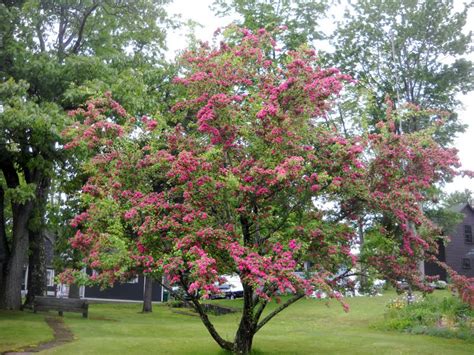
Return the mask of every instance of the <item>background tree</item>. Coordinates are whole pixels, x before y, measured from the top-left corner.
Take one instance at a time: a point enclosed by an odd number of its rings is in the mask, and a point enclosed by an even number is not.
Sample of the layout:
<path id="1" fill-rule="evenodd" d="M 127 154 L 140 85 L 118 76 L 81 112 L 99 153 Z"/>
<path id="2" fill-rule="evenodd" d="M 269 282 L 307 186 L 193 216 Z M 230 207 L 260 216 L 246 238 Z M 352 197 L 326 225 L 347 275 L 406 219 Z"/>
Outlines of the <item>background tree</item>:
<path id="1" fill-rule="evenodd" d="M 406 1 L 402 0 L 391 1 L 365 0 L 348 4 L 344 19 L 340 21 L 332 37 L 332 43 L 335 48 L 335 53 L 328 56 L 332 63 L 358 80 L 358 84 L 345 92 L 346 97 L 332 116 L 334 124 L 340 127 L 348 134 L 352 132 L 372 132 L 377 131 L 375 124 L 385 116 L 387 98 L 398 111 L 406 110 L 405 114 L 397 116 L 396 123 L 399 133 L 413 132 L 431 127 L 437 127 L 433 132 L 435 139 L 443 145 L 450 145 L 458 133 L 463 131 L 464 127 L 459 121 L 455 111 L 459 107 L 458 94 L 470 91 L 473 87 L 472 62 L 466 58 L 471 51 L 470 45 L 471 35 L 463 33 L 468 11 L 472 4 L 464 5 L 460 12 L 454 12 L 453 1 L 448 0 Z M 360 246 L 363 251 L 364 233 L 373 223 L 374 217 L 361 207 L 359 221 Z M 441 212 L 438 207 L 436 212 L 430 206 L 426 213 L 433 217 L 435 213 L 438 224 L 451 225 L 457 221 L 450 211 Z M 388 215 L 382 217 L 386 228 L 393 226 Z M 433 188 L 429 193 L 434 200 L 440 192 Z M 441 116 L 446 123 L 441 126 L 436 126 Z M 446 219 L 440 223 L 441 214 Z M 407 105 L 413 105 L 409 110 Z"/>
<path id="2" fill-rule="evenodd" d="M 454 110 L 460 106 L 456 94 L 466 93 L 473 89 L 473 64 L 466 57 L 471 51 L 471 34 L 462 33 L 466 23 L 467 12 L 473 3 L 464 5 L 460 12 L 454 12 L 452 0 L 428 0 L 422 1 L 400 0 L 393 1 L 363 0 L 348 5 L 344 20 L 339 22 L 332 39 L 335 50 L 333 61 L 337 67 L 350 74 L 360 82 L 359 94 L 363 93 L 367 103 L 368 123 L 372 127 L 384 111 L 385 98 L 387 94 L 397 107 L 406 103 L 417 105 L 425 109 L 445 110 L 451 113 L 443 129 L 437 132 L 437 140 L 444 144 L 452 142 L 456 134 L 463 131 L 463 126 L 459 122 Z M 400 128 L 405 132 L 411 132 L 431 126 L 437 120 L 434 114 L 423 116 L 407 117 Z M 356 94 L 355 101 L 361 102 L 361 96 Z"/>
<path id="3" fill-rule="evenodd" d="M 441 198 L 444 205 L 449 206 L 455 206 L 456 204 L 467 203 L 471 204 L 471 207 L 474 203 L 474 193 L 470 190 L 466 189 L 463 191 L 457 191 L 447 194 Z"/>
<path id="4" fill-rule="evenodd" d="M 56 160 L 61 159 L 62 154 L 58 146 L 53 143 L 60 142 L 60 130 L 65 127 L 67 119 L 56 104 L 48 103 L 39 104 L 26 99 L 28 85 L 22 81 L 18 84 L 11 79 L 0 84 L 0 99 L 3 105 L 3 111 L 0 115 L 0 149 L 1 155 L 0 162 L 3 178 L 1 189 L 4 190 L 2 205 L 4 212 L 7 207 L 5 200 L 10 204 L 11 220 L 4 219 L 1 224 L 3 230 L 0 234 L 3 238 L 2 243 L 6 251 L 4 254 L 2 282 L 0 286 L 0 306 L 10 309 L 19 309 L 21 305 L 21 285 L 23 277 L 23 269 L 28 251 L 29 237 L 38 232 L 41 226 L 41 216 L 32 212 L 39 213 L 38 201 L 44 201 L 44 196 L 47 192 L 46 184 L 51 177 L 51 173 Z M 37 261 L 41 261 L 41 251 L 35 250 L 31 257 L 38 257 Z M 44 274 L 41 270 L 34 269 L 35 275 L 42 279 Z M 33 215 L 36 219 L 33 226 Z M 39 242 L 32 245 L 37 246 Z"/>
<path id="5" fill-rule="evenodd" d="M 58 131 L 67 119 L 64 110 L 74 106 L 95 91 L 117 86 L 117 94 L 124 97 L 123 103 L 134 107 L 136 112 L 146 112 L 153 100 L 157 88 L 148 81 L 156 78 L 158 60 L 164 47 L 165 27 L 171 24 L 162 6 L 168 1 L 124 1 L 94 0 L 78 2 L 29 0 L 15 2 L 5 1 L 0 4 L 1 23 L 0 66 L 0 77 L 2 88 L 1 103 L 5 110 L 0 114 L 2 127 L 0 138 L 2 153 L 3 190 L 23 189 L 20 200 L 10 199 L 12 203 L 12 220 L 4 220 L 5 232 L 0 233 L 1 243 L 6 252 L 1 253 L 3 269 L 0 297 L 0 308 L 19 309 L 21 300 L 20 290 L 22 279 L 22 269 L 30 245 L 30 267 L 39 278 L 31 284 L 43 285 L 44 273 L 44 258 L 33 258 L 44 253 L 43 229 L 47 224 L 45 218 L 46 204 L 52 177 L 60 171 L 66 159 L 61 149 L 61 138 Z M 41 295 L 44 287 L 30 290 Z M 148 100 L 140 99 L 150 94 Z M 28 242 L 28 232 L 32 239 Z"/>
<path id="6" fill-rule="evenodd" d="M 238 15 L 239 19 L 236 24 L 245 28 L 255 31 L 261 28 L 271 30 L 279 26 L 285 26 L 289 29 L 276 35 L 276 38 L 284 49 L 296 49 L 301 46 L 323 37 L 319 22 L 324 15 L 329 3 L 325 0 L 318 1 L 298 0 L 294 1 L 286 0 L 214 0 L 212 7 L 217 16 Z"/>
<path id="7" fill-rule="evenodd" d="M 78 122 L 67 131 L 72 140 L 67 147 L 97 150 L 97 154 L 83 165 L 90 178 L 83 187 L 85 211 L 72 222 L 79 228 L 70 245 L 86 255 L 85 262 L 100 273 L 90 278 L 78 271 L 69 270 L 62 275 L 64 282 L 77 278 L 107 286 L 140 270 L 146 274 L 164 273 L 172 285 L 180 285 L 212 337 L 223 349 L 246 354 L 250 352 L 255 334 L 281 311 L 317 289 L 326 290 L 330 296 L 340 299 L 340 293 L 335 292 L 351 271 L 356 259 L 351 250 L 356 237 L 352 221 L 357 218 L 354 202 L 363 200 L 373 215 L 390 215 L 401 233 L 379 229 L 381 241 L 367 260 L 393 282 L 404 276 L 425 289 L 414 265 L 424 258 L 424 252 L 436 249 L 432 226 L 423 214 L 421 206 L 426 197 L 425 191 L 436 181 L 456 173 L 455 151 L 441 148 L 431 137 L 432 130 L 402 135 L 397 134 L 393 118 L 378 125 L 379 133 L 345 138 L 324 120 L 331 102 L 349 78 L 335 69 L 322 69 L 315 60 L 314 51 L 305 49 L 281 55 L 286 59 L 277 63 L 268 57 L 275 42 L 265 30 L 252 31 L 227 29 L 226 33 L 233 41 L 214 48 L 205 45 L 185 53 L 181 60 L 183 75 L 175 79 L 187 94 L 172 109 L 194 119 L 185 129 L 179 125 L 171 129 L 159 130 L 159 121 L 143 117 L 141 135 L 150 138 L 146 146 L 137 146 L 136 120 L 109 96 L 91 102 L 74 112 Z M 201 300 L 219 292 L 218 283 L 223 281 L 220 275 L 239 274 L 244 289 L 242 314 L 234 339 L 228 341 L 219 334 L 204 310 Z M 284 293 L 293 294 L 272 312 L 264 314 L 268 302 Z M 294 272 L 308 259 L 315 262 L 310 274 L 303 278 Z M 332 207 L 318 207 L 314 201 L 332 201 Z M 411 224 L 424 232 L 414 235 Z M 363 151 L 370 151 L 372 159 L 364 158 Z"/>

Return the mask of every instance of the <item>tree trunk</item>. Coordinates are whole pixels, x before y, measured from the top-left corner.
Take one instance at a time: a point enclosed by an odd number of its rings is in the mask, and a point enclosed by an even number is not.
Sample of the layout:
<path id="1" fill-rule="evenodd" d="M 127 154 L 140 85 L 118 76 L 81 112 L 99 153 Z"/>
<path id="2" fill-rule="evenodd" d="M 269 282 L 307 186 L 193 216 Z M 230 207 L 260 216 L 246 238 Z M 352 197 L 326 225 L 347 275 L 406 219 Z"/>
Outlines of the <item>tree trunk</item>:
<path id="1" fill-rule="evenodd" d="M 2 290 L 4 287 L 4 276 L 9 258 L 9 250 L 6 233 L 5 219 L 4 210 L 5 206 L 4 197 L 4 189 L 0 184 L 0 296 L 3 292 Z"/>
<path id="2" fill-rule="evenodd" d="M 368 285 L 369 287 L 368 283 L 367 270 L 364 264 L 360 264 L 360 286 L 359 291 L 364 294 L 370 291 Z M 362 217 L 358 219 L 359 246 L 360 250 L 359 253 L 363 253 L 362 252 L 364 245 L 365 240 L 364 229 L 364 221 Z"/>
<path id="3" fill-rule="evenodd" d="M 28 274 L 28 290 L 24 305 L 24 306 L 29 308 L 32 307 L 33 301 L 35 296 L 45 296 L 47 289 L 46 267 L 45 246 L 45 242 L 43 234 L 40 232 L 29 231 L 29 235 L 30 251 L 28 265 L 29 263 Z"/>
<path id="4" fill-rule="evenodd" d="M 68 298 L 80 298 L 80 286 L 74 283 L 72 284 L 70 284 L 69 289 Z"/>
<path id="5" fill-rule="evenodd" d="M 28 291 L 25 302 L 26 307 L 31 307 L 35 296 L 44 296 L 47 290 L 46 279 L 46 266 L 45 243 L 45 228 L 46 224 L 45 220 L 47 199 L 50 183 L 49 177 L 40 177 L 37 184 L 36 197 L 34 204 L 34 210 L 28 224 L 29 232 L 29 237 L 30 251 L 29 258 Z"/>
<path id="6" fill-rule="evenodd" d="M 144 276 L 144 281 L 145 287 L 144 285 L 143 304 L 143 313 L 153 312 L 152 311 L 152 297 L 153 281 L 151 276 Z"/>
<path id="7" fill-rule="evenodd" d="M 4 287 L 0 296 L 0 308 L 4 309 L 17 310 L 21 310 L 21 288 L 23 277 L 23 269 L 27 259 L 28 243 L 29 245 L 27 224 L 30 217 L 34 202 L 30 201 L 23 204 L 13 204 L 13 222 L 11 255 L 8 261 L 6 271 L 4 278 Z"/>
<path id="8" fill-rule="evenodd" d="M 236 354 L 244 354 L 246 355 L 250 353 L 252 346 L 253 338 L 255 334 L 255 325 L 252 320 L 252 318 L 245 315 L 246 311 L 245 310 L 243 315 L 238 329 L 235 338 L 233 346 L 233 352 Z"/>
<path id="9" fill-rule="evenodd" d="M 248 285 L 244 281 L 243 285 L 244 293 L 243 291 L 244 302 L 241 320 L 235 338 L 233 346 L 233 352 L 237 354 L 249 354 L 251 350 L 252 346 L 253 338 L 256 332 L 256 328 L 258 319 L 254 320 L 254 300 L 253 289 Z"/>

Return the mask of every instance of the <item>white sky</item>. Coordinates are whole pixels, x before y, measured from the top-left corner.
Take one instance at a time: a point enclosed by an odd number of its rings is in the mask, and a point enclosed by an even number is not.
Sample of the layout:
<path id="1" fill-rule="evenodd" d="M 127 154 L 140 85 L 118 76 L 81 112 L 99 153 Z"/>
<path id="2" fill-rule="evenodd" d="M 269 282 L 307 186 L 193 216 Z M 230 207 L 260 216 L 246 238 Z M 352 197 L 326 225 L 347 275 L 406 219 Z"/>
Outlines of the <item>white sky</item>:
<path id="1" fill-rule="evenodd" d="M 232 17 L 222 18 L 216 17 L 209 7 L 213 0 L 175 0 L 168 7 L 169 13 L 181 15 L 183 20 L 190 19 L 202 25 L 195 30 L 196 37 L 204 41 L 211 41 L 214 32 L 217 28 L 227 26 L 233 19 Z M 461 161 L 463 169 L 474 171 L 474 91 L 466 95 L 461 95 L 460 98 L 463 104 L 463 109 L 458 111 L 461 122 L 469 125 L 468 129 L 455 140 L 455 146 L 459 151 L 459 157 Z M 182 28 L 169 34 L 168 43 L 169 50 L 168 57 L 174 57 L 175 52 L 186 48 L 186 30 Z M 459 177 L 446 187 L 446 192 L 468 189 L 474 190 L 474 180 Z M 471 8 L 465 30 L 468 31 L 474 31 L 474 9 Z M 332 24 L 330 20 L 325 20 L 322 24 L 322 28 L 331 27 Z M 460 4 L 465 1 L 455 0 L 455 8 L 459 8 Z M 474 60 L 474 56 L 472 53 L 469 59 Z M 342 15 L 342 10 L 337 12 Z"/>

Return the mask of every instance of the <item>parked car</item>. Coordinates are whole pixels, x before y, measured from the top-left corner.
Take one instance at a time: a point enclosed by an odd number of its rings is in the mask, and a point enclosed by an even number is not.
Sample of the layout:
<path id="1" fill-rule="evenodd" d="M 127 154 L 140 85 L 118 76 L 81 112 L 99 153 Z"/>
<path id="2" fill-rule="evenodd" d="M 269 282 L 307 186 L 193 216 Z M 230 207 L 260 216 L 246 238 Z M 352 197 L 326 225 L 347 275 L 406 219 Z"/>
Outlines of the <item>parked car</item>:
<path id="1" fill-rule="evenodd" d="M 221 298 L 233 299 L 243 297 L 243 287 L 239 276 L 235 275 L 223 275 L 222 277 L 226 279 L 226 282 L 218 286 L 222 294 Z M 213 298 L 220 298 L 218 294 Z"/>
<path id="2" fill-rule="evenodd" d="M 233 299 L 243 297 L 243 288 L 242 284 L 238 275 L 224 275 L 220 276 L 226 280 L 223 284 L 217 285 L 221 293 L 210 296 L 213 299 L 217 299 L 222 298 Z M 178 298 L 188 301 L 191 299 L 184 291 L 180 286 L 173 286 L 172 291 L 176 294 L 181 296 Z M 199 291 L 197 291 L 196 296 L 199 296 Z"/>

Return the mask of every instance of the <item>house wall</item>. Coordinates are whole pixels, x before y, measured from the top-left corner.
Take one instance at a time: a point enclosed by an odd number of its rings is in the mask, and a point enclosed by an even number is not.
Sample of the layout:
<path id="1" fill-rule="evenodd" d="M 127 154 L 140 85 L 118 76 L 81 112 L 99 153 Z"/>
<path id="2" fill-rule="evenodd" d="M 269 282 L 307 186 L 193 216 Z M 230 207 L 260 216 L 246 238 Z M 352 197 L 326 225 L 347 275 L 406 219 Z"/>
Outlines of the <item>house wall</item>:
<path id="1" fill-rule="evenodd" d="M 144 277 L 139 275 L 137 283 L 123 283 L 115 284 L 113 287 L 102 290 L 98 286 L 88 287 L 90 286 L 85 287 L 84 292 L 84 297 L 87 298 L 113 299 L 124 300 L 143 301 L 144 283 Z M 158 283 L 154 283 L 153 286 L 152 296 L 152 300 L 156 302 L 162 302 L 162 288 Z"/>
<path id="2" fill-rule="evenodd" d="M 47 268 L 47 277 L 46 292 L 46 296 L 56 296 L 57 287 L 54 283 L 55 272 L 53 268 L 49 266 Z M 23 269 L 23 274 L 21 290 L 23 296 L 27 296 L 26 295 L 28 291 L 28 282 L 29 284 L 28 275 L 28 270 L 29 266 L 27 264 Z"/>
<path id="3" fill-rule="evenodd" d="M 431 262 L 425 262 L 425 275 L 430 276 L 439 276 L 439 280 L 447 281 L 447 275 L 446 270 L 441 267 L 435 263 Z M 446 260 L 446 250 L 444 244 L 442 240 L 438 240 L 438 253 L 437 257 L 439 261 L 445 262 Z"/>
<path id="4" fill-rule="evenodd" d="M 461 211 L 464 215 L 464 219 L 450 235 L 450 241 L 446 247 L 446 263 L 458 273 L 470 277 L 474 277 L 474 243 L 465 243 L 464 228 L 465 225 L 471 225 L 473 231 L 474 233 L 474 212 L 467 204 Z M 471 269 L 464 269 L 462 265 L 462 258 L 466 258 L 470 259 Z"/>

